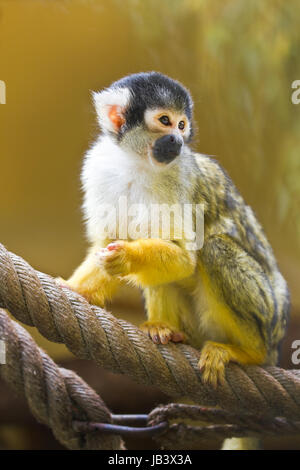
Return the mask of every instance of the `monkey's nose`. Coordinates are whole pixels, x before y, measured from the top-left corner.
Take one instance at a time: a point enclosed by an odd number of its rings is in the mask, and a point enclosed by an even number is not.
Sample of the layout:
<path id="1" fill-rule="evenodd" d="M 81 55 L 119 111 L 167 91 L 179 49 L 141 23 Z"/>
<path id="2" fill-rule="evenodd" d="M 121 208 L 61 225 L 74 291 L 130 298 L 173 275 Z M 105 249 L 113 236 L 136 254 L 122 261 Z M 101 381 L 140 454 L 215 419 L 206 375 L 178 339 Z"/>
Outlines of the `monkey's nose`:
<path id="1" fill-rule="evenodd" d="M 156 140 L 156 141 L 153 147 L 153 155 L 156 160 L 161 163 L 168 163 L 175 159 L 180 153 L 183 143 L 183 139 L 179 136 L 172 134 L 168 134 Z"/>

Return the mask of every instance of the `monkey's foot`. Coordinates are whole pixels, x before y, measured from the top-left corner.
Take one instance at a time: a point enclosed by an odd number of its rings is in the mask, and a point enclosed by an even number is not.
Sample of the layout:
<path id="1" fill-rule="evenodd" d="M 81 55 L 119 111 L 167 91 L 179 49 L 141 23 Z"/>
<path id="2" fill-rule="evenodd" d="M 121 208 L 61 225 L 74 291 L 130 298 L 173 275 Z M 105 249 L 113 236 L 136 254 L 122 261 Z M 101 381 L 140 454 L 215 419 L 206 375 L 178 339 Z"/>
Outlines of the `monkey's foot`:
<path id="1" fill-rule="evenodd" d="M 101 267 L 110 275 L 114 276 L 124 276 L 130 273 L 131 264 L 130 257 L 128 250 L 128 242 L 121 240 L 109 244 L 104 248 L 103 248 L 95 254 Z"/>
<path id="2" fill-rule="evenodd" d="M 103 308 L 105 304 L 105 299 L 100 290 L 91 292 L 89 289 L 82 287 L 75 286 L 67 280 L 64 280 L 63 278 L 57 277 L 59 278 L 55 278 L 55 281 L 58 286 L 62 288 L 66 288 L 75 292 L 79 294 L 86 299 L 89 303 L 94 304 Z"/>
<path id="3" fill-rule="evenodd" d="M 67 288 L 71 290 L 76 291 L 76 289 L 71 286 L 66 280 L 60 277 L 58 277 L 54 279 L 56 284 L 60 287 L 63 288 Z"/>
<path id="4" fill-rule="evenodd" d="M 177 330 L 165 323 L 159 322 L 155 322 L 147 321 L 140 326 L 140 329 L 150 337 L 155 344 L 166 344 L 170 341 L 175 342 L 180 342 L 184 341 L 185 337 L 184 333 Z"/>
<path id="5" fill-rule="evenodd" d="M 222 345 L 209 341 L 207 341 L 203 347 L 201 352 L 200 359 L 198 365 L 202 373 L 202 378 L 203 382 L 211 385 L 216 388 L 218 384 L 223 384 L 225 381 L 225 366 L 230 360 L 230 353 L 226 349 L 226 344 Z"/>

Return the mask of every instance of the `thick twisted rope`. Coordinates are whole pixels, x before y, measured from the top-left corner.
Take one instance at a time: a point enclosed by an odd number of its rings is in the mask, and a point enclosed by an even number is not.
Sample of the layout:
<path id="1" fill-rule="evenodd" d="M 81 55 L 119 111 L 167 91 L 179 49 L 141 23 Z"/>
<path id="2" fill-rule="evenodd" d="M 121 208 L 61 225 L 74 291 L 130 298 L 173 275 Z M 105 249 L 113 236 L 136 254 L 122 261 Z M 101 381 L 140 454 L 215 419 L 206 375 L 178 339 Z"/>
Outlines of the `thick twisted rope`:
<path id="1" fill-rule="evenodd" d="M 0 375 L 9 385 L 26 398 L 29 406 L 36 419 L 51 428 L 55 436 L 62 444 L 71 449 L 120 449 L 124 448 L 122 441 L 114 434 L 105 434 L 97 431 L 91 432 L 94 422 L 109 423 L 113 422 L 112 415 L 100 397 L 81 379 L 73 372 L 59 367 L 52 361 L 48 355 L 37 346 L 27 331 L 9 317 L 4 310 L 0 308 L 0 339 L 5 341 L 6 347 L 6 363 L 0 366 Z M 256 415 L 238 416 L 222 409 L 201 407 L 192 405 L 178 404 L 170 404 L 155 408 L 148 417 L 148 425 L 153 426 L 163 423 L 165 425 L 162 431 L 152 436 L 162 447 L 170 449 L 198 449 L 200 441 L 206 441 L 212 439 L 222 439 L 233 436 L 238 437 L 266 435 L 288 435 L 300 433 L 300 422 L 288 422 L 285 418 L 257 419 Z M 187 420 L 199 423 L 195 426 L 182 421 Z"/>
<path id="2" fill-rule="evenodd" d="M 204 441 L 234 437 L 252 437 L 290 435 L 300 435 L 300 421 L 289 421 L 285 418 L 279 417 L 270 418 L 258 417 L 256 413 L 249 415 L 237 415 L 225 410 L 217 408 L 210 408 L 183 404 L 173 403 L 166 405 L 160 406 L 156 408 L 149 414 L 148 423 L 152 425 L 156 425 L 160 423 L 168 423 L 164 431 L 156 438 L 163 447 L 170 449 L 197 449 L 200 441 Z M 181 422 L 184 420 L 189 420 L 189 422 L 198 421 L 197 426 Z"/>
<path id="3" fill-rule="evenodd" d="M 101 435 L 93 433 L 80 433 L 75 431 L 73 424 L 75 420 L 90 421 L 98 421 L 111 423 L 111 416 L 110 412 L 100 397 L 79 377 L 73 372 L 57 366 L 46 353 L 37 346 L 27 331 L 9 317 L 5 311 L 0 308 L 0 339 L 5 342 L 6 350 L 6 363 L 0 366 L 0 376 L 20 395 L 25 396 L 31 411 L 37 420 L 51 428 L 56 438 L 65 446 L 71 449 L 119 449 L 124 448 L 121 439 L 114 435 Z"/>
<path id="4" fill-rule="evenodd" d="M 254 366 L 242 367 L 231 363 L 226 369 L 226 383 L 215 390 L 201 382 L 201 376 L 198 366 L 199 352 L 188 345 L 156 345 L 136 327 L 126 321 L 118 320 L 101 308 L 91 305 L 79 295 L 67 289 L 60 288 L 51 277 L 35 270 L 20 257 L 7 251 L 4 246 L 0 244 L 0 306 L 8 309 L 20 321 L 28 325 L 36 326 L 42 335 L 51 341 L 64 343 L 77 357 L 95 360 L 98 364 L 117 373 L 127 374 L 138 382 L 156 386 L 171 397 L 188 397 L 195 402 L 210 406 L 218 405 L 237 414 L 250 414 L 254 412 L 265 417 L 282 416 L 292 420 L 300 420 L 300 370 L 289 371 L 273 367 L 262 368 Z"/>

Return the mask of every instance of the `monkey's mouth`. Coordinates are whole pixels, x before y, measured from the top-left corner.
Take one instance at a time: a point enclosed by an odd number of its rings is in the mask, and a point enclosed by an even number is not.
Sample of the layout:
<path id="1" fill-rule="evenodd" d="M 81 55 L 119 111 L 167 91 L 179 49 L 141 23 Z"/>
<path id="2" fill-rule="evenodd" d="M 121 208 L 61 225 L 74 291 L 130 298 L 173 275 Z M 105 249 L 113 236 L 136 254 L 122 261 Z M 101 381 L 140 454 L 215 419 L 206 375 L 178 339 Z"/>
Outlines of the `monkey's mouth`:
<path id="1" fill-rule="evenodd" d="M 152 151 L 152 156 L 155 161 L 159 164 L 167 165 L 171 163 L 174 159 L 180 155 L 183 145 L 183 141 L 182 137 L 177 135 L 173 133 L 163 135 L 163 136 L 155 140 L 151 149 Z"/>
<path id="2" fill-rule="evenodd" d="M 148 159 L 151 165 L 157 167 L 164 168 L 169 167 L 174 164 L 174 163 L 176 159 L 180 154 L 180 152 L 176 152 L 160 151 L 158 152 L 155 144 L 153 145 L 149 145 L 148 150 Z"/>
<path id="3" fill-rule="evenodd" d="M 169 165 L 163 162 L 160 162 L 155 159 L 153 155 L 153 147 L 150 145 L 147 153 L 149 162 L 152 167 L 157 167 L 164 168 Z"/>

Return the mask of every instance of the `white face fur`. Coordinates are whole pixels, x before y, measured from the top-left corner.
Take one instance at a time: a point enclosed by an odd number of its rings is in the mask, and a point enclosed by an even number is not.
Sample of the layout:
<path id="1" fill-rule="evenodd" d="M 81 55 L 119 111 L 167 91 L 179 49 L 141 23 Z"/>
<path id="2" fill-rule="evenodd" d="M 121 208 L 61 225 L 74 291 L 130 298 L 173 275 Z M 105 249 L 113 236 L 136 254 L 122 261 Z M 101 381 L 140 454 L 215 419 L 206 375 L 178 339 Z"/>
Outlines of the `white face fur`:
<path id="1" fill-rule="evenodd" d="M 170 203 L 178 201 L 177 184 L 172 185 L 166 192 L 166 184 L 170 183 L 170 177 L 178 182 L 181 178 L 178 174 L 178 168 L 172 162 L 167 165 L 158 162 L 153 158 L 152 151 L 153 142 L 161 136 L 173 133 L 184 139 L 188 137 L 190 132 L 189 122 L 185 115 L 174 110 L 158 109 L 146 110 L 144 118 L 145 126 L 138 126 L 126 132 L 121 144 L 113 137 L 118 135 L 120 127 L 124 122 L 124 111 L 128 105 L 131 97 L 129 89 L 124 88 L 106 90 L 93 94 L 94 102 L 99 123 L 103 132 L 99 139 L 86 154 L 82 172 L 82 181 L 84 192 L 84 202 L 83 206 L 87 227 L 88 237 L 91 242 L 96 242 L 103 227 L 103 206 L 107 204 L 117 208 L 121 196 L 126 196 L 129 205 L 142 203 L 148 205 L 155 203 Z M 182 176 L 182 190 L 188 184 L 187 179 Z M 143 212 L 137 214 L 137 219 L 143 218 Z M 167 117 L 169 121 L 167 126 L 162 121 Z"/>
<path id="2" fill-rule="evenodd" d="M 189 121 L 184 113 L 173 109 L 157 108 L 151 109 L 145 111 L 143 124 L 137 125 L 132 129 L 126 130 L 118 144 L 128 151 L 132 151 L 138 154 L 142 157 L 150 159 L 152 165 L 165 166 L 165 162 L 161 162 L 153 158 L 153 149 L 156 141 L 159 137 L 171 135 L 181 142 L 188 140 L 191 130 Z M 99 124 L 104 134 L 108 134 L 112 136 L 118 136 L 120 130 L 125 122 L 125 112 L 132 98 L 131 91 L 127 88 L 112 88 L 93 94 L 94 102 L 97 114 Z"/>

